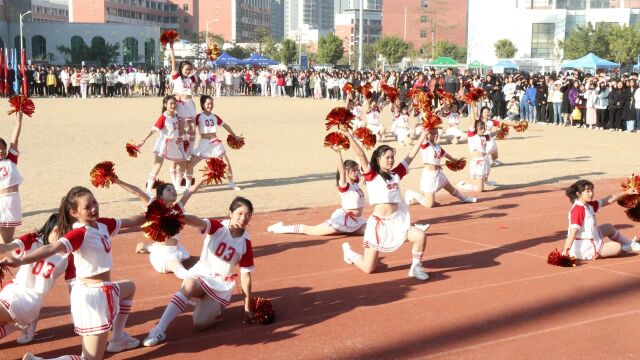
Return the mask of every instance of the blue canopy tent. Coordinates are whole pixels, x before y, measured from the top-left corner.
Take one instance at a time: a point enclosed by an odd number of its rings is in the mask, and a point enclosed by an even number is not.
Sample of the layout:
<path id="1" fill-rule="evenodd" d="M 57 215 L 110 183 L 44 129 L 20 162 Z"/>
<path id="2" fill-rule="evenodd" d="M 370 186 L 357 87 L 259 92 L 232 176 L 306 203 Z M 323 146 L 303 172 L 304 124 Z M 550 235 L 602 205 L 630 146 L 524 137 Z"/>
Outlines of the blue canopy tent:
<path id="1" fill-rule="evenodd" d="M 615 63 L 601 58 L 597 56 L 592 53 L 590 53 L 579 59 L 567 61 L 561 64 L 561 69 L 567 68 L 582 69 L 591 69 L 595 70 L 602 69 L 609 69 L 620 68 L 620 64 Z"/>
<path id="2" fill-rule="evenodd" d="M 501 60 L 493 66 L 493 72 L 496 73 L 504 73 L 506 68 L 507 69 L 511 69 L 518 70 L 519 66 L 514 62 L 510 60 Z"/>
<path id="3" fill-rule="evenodd" d="M 279 63 L 278 61 L 272 60 L 265 57 L 257 53 L 252 53 L 250 57 L 246 59 L 242 60 L 242 64 L 247 65 L 267 66 L 272 65 L 278 65 Z"/>
<path id="4" fill-rule="evenodd" d="M 214 65 L 220 66 L 237 65 L 243 64 L 243 60 L 238 59 L 232 56 L 225 52 L 223 52 L 215 61 L 209 62 L 209 65 L 213 64 Z"/>

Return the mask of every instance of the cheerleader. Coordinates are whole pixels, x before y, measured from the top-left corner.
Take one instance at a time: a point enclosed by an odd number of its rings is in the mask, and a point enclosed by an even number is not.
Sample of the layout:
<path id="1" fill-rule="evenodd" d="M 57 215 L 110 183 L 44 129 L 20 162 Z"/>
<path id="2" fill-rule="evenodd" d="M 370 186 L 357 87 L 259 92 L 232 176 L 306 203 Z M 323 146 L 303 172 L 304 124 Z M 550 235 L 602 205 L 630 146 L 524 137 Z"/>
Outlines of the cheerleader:
<path id="1" fill-rule="evenodd" d="M 367 122 L 366 126 L 376 137 L 379 142 L 384 135 L 386 131 L 385 127 L 382 124 L 381 116 L 380 114 L 382 110 L 376 101 L 372 100 L 367 102 L 367 112 L 366 110 L 367 118 L 366 116 Z"/>
<path id="2" fill-rule="evenodd" d="M 105 351 L 113 353 L 136 348 L 140 342 L 123 331 L 130 312 L 135 291 L 135 284 L 129 280 L 111 282 L 110 272 L 113 265 L 111 248 L 112 244 L 111 237 L 117 235 L 120 229 L 138 226 L 144 222 L 144 215 L 139 215 L 126 219 L 99 218 L 99 205 L 90 190 L 79 186 L 71 189 L 62 200 L 59 211 L 58 226 L 59 234 L 66 234 L 57 241 L 40 247 L 20 258 L 10 257 L 2 260 L 13 267 L 36 262 L 50 257 L 58 253 L 73 254 L 76 273 L 71 292 L 71 310 L 75 332 L 82 337 L 82 357 L 89 359 L 102 359 Z M 66 355 L 56 360 L 73 360 L 79 357 L 72 355 Z M 43 359 L 28 353 L 22 359 Z M 108 333 L 111 329 L 112 336 L 109 342 Z"/>
<path id="3" fill-rule="evenodd" d="M 359 100 L 356 98 L 355 100 L 353 99 L 348 100 L 347 107 L 355 117 L 351 122 L 351 124 L 354 130 L 365 126 L 365 122 L 362 119 L 362 106 Z"/>
<path id="4" fill-rule="evenodd" d="M 299 224 L 286 226 L 281 221 L 266 228 L 268 232 L 281 234 L 288 233 L 292 233 L 323 236 L 325 235 L 346 234 L 363 235 L 366 223 L 364 219 L 361 218 L 364 206 L 364 194 L 359 185 L 360 174 L 357 163 L 352 160 L 342 160 L 342 156 L 339 150 L 334 149 L 338 156 L 338 169 L 336 175 L 336 184 L 341 200 L 341 208 L 334 211 L 329 220 L 323 223 L 314 226 Z"/>
<path id="5" fill-rule="evenodd" d="M 19 193 L 19 187 L 23 179 L 17 167 L 19 153 L 18 148 L 18 141 L 20 137 L 23 113 L 18 111 L 12 134 L 11 141 L 8 147 L 4 139 L 0 139 L 0 236 L 3 243 L 8 243 L 12 241 L 16 227 L 22 225 L 22 211 Z"/>
<path id="6" fill-rule="evenodd" d="M 218 127 L 222 127 L 238 141 L 244 137 L 236 135 L 229 125 L 223 122 L 221 118 L 212 113 L 214 106 L 214 102 L 211 96 L 200 96 L 201 113 L 197 115 L 195 122 L 200 135 L 200 139 L 197 148 L 193 150 L 191 159 L 187 165 L 187 170 L 186 174 L 187 184 L 191 184 L 192 178 L 193 170 L 199 161 L 214 158 L 221 158 L 226 165 L 225 171 L 228 182 L 228 188 L 238 191 L 242 189 L 234 183 L 232 168 L 223 143 L 217 136 Z"/>
<path id="7" fill-rule="evenodd" d="M 343 258 L 346 263 L 355 265 L 366 273 L 374 272 L 378 258 L 378 252 L 393 252 L 406 241 L 412 242 L 412 263 L 408 275 L 419 280 L 427 280 L 429 276 L 422 267 L 422 259 L 426 243 L 426 233 L 415 226 L 411 226 L 410 217 L 405 202 L 401 200 L 400 181 L 408 172 L 410 164 L 420 149 L 420 144 L 425 140 L 426 134 L 421 136 L 402 162 L 394 167 L 395 159 L 395 149 L 386 145 L 379 146 L 373 153 L 370 162 L 361 147 L 349 133 L 345 132 L 358 159 L 367 186 L 370 204 L 374 206 L 373 214 L 368 219 L 364 236 L 364 256 L 353 251 L 347 242 L 343 243 Z"/>
<path id="8" fill-rule="evenodd" d="M 488 154 L 490 154 L 491 160 L 491 165 L 498 166 L 502 164 L 502 162 L 498 161 L 498 150 L 496 142 L 494 136 L 491 132 L 494 127 L 499 127 L 502 123 L 501 121 L 497 120 L 491 118 L 491 110 L 486 106 L 481 109 L 481 115 L 480 119 L 485 123 L 486 133 L 490 135 L 488 142 Z M 502 121 L 505 123 L 512 126 L 517 123 L 514 121 Z M 467 134 L 470 136 L 473 134 Z"/>
<path id="9" fill-rule="evenodd" d="M 137 146 L 142 147 L 150 136 L 156 132 L 160 132 L 160 135 L 156 141 L 154 148 L 155 157 L 153 166 L 146 185 L 146 191 L 147 195 L 151 196 L 152 188 L 158 173 L 165 159 L 171 161 L 170 175 L 173 185 L 177 190 L 181 177 L 178 171 L 178 166 L 186 161 L 187 157 L 185 153 L 184 143 L 180 136 L 180 126 L 176 111 L 176 101 L 175 97 L 171 95 L 166 95 L 163 100 L 163 112 L 151 129 Z"/>
<path id="10" fill-rule="evenodd" d="M 253 212 L 253 205 L 249 200 L 241 197 L 236 197 L 231 203 L 229 209 L 229 219 L 221 222 L 212 218 L 206 218 L 202 219 L 194 216 L 186 216 L 187 225 L 197 227 L 205 236 L 203 248 L 200 259 L 190 271 L 190 276 L 184 280 L 180 289 L 171 299 L 158 323 L 149 333 L 143 342 L 143 346 L 154 346 L 166 339 L 166 331 L 171 322 L 176 319 L 178 315 L 186 311 L 191 299 L 199 300 L 192 315 L 194 327 L 199 330 L 205 330 L 220 319 L 222 309 L 230 304 L 232 293 L 236 286 L 237 274 L 233 273 L 234 266 L 239 265 L 240 269 L 240 283 L 245 296 L 243 308 L 247 319 L 253 319 L 250 303 L 252 293 L 251 282 L 251 274 L 254 269 L 253 252 L 250 237 L 246 229 L 251 219 Z"/>
<path id="11" fill-rule="evenodd" d="M 173 273 L 178 279 L 184 279 L 188 273 L 181 262 L 189 258 L 189 253 L 183 245 L 179 243 L 179 234 L 175 234 L 172 238 L 168 239 L 163 242 L 155 242 L 148 244 L 140 241 L 136 246 L 136 253 L 150 253 L 149 259 L 154 270 L 159 273 Z M 128 192 L 135 195 L 146 205 L 156 199 L 160 200 L 169 208 L 176 212 L 183 213 L 186 205 L 191 196 L 196 192 L 205 180 L 204 178 L 198 181 L 183 193 L 179 201 L 177 202 L 177 193 L 173 185 L 168 183 L 162 183 L 156 187 L 156 196 L 153 198 L 149 196 L 139 188 L 124 181 L 118 178 L 114 178 L 113 183 L 118 185 Z"/>
<path id="12" fill-rule="evenodd" d="M 14 331 L 20 329 L 23 334 L 16 340 L 20 344 L 27 344 L 33 340 L 40 310 L 43 304 L 44 297 L 48 294 L 55 284 L 57 278 L 64 274 L 65 279 L 69 285 L 75 276 L 75 269 L 66 254 L 57 253 L 35 263 L 20 266 L 13 280 L 3 287 L 0 293 L 0 339 L 5 338 Z M 0 254 L 13 251 L 14 256 L 21 257 L 43 246 L 58 241 L 58 231 L 56 226 L 57 214 L 52 214 L 38 232 L 26 234 L 8 244 L 0 244 Z"/>
<path id="13" fill-rule="evenodd" d="M 188 61 L 181 61 L 176 68 L 176 60 L 172 44 L 168 52 L 171 64 L 171 82 L 173 86 L 173 94 L 177 102 L 176 109 L 177 118 L 180 122 L 179 135 L 184 138 L 184 142 L 188 142 L 188 148 L 186 150 L 187 155 L 191 153 L 195 139 L 195 127 L 192 125 L 196 115 L 196 106 L 192 99 L 194 89 L 197 82 L 196 76 L 192 74 L 192 64 Z M 186 134 L 182 133 L 186 128 Z"/>
<path id="14" fill-rule="evenodd" d="M 623 235 L 610 224 L 596 225 L 595 214 L 603 207 L 613 203 L 629 195 L 638 194 L 637 190 L 631 189 L 594 201 L 594 185 L 588 180 L 579 180 L 566 190 L 566 195 L 573 204 L 568 214 L 569 224 L 567 237 L 564 243 L 563 255 L 569 255 L 578 259 L 585 260 L 616 256 L 623 252 L 640 252 L 640 243 L 637 242 L 637 238 L 629 239 Z M 605 236 L 613 241 L 604 242 Z"/>
<path id="15" fill-rule="evenodd" d="M 454 101 L 448 107 L 445 107 L 442 116 L 447 122 L 447 128 L 445 132 L 443 137 L 450 143 L 457 144 L 461 140 L 463 135 L 464 135 L 463 131 L 459 129 L 460 119 L 461 117 L 458 111 L 458 104 Z"/>
<path id="16" fill-rule="evenodd" d="M 405 202 L 410 205 L 418 203 L 428 208 L 438 205 L 435 201 L 435 193 L 443 188 L 452 195 L 464 203 L 474 203 L 478 200 L 474 197 L 466 197 L 450 183 L 442 170 L 442 166 L 441 162 L 443 158 L 453 161 L 457 160 L 446 152 L 438 143 L 438 128 L 432 128 L 427 131 L 427 135 L 425 141 L 420 144 L 422 159 L 425 166 L 422 175 L 420 185 L 420 190 L 424 195 L 418 193 L 408 189 L 405 195 Z"/>
<path id="17" fill-rule="evenodd" d="M 409 115 L 408 108 L 402 105 L 396 108 L 396 112 L 394 112 L 394 122 L 392 126 L 392 131 L 396 134 L 397 140 L 401 146 L 410 146 L 412 143 L 411 130 L 409 122 Z"/>
<path id="18" fill-rule="evenodd" d="M 488 180 L 490 174 L 491 166 L 490 152 L 491 150 L 491 134 L 487 134 L 487 126 L 485 122 L 481 120 L 477 120 L 474 124 L 475 131 L 469 131 L 468 145 L 471 156 L 470 167 L 470 174 L 474 184 L 468 184 L 463 181 L 459 182 L 458 186 L 466 190 L 478 192 L 483 192 L 485 183 L 492 186 L 498 185 L 496 183 Z"/>

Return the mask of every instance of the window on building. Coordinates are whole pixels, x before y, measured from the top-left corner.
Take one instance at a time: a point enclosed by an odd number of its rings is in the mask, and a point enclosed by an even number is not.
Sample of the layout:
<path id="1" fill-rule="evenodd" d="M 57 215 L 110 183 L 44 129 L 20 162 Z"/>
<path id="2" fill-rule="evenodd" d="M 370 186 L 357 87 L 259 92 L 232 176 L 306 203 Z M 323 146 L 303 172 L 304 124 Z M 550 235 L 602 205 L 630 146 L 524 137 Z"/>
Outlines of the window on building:
<path id="1" fill-rule="evenodd" d="M 565 34 L 565 38 L 569 36 L 573 31 L 577 30 L 578 27 L 584 27 L 586 23 L 585 22 L 585 16 L 583 15 L 567 15 L 566 17 Z"/>
<path id="2" fill-rule="evenodd" d="M 631 13 L 630 17 L 629 26 L 635 26 L 639 24 L 640 24 L 640 14 L 635 13 Z"/>
<path id="3" fill-rule="evenodd" d="M 86 47 L 85 43 L 82 37 L 76 35 L 72 37 L 70 41 L 71 43 L 71 62 L 76 64 L 82 62 L 80 61 L 86 60 L 80 58 L 84 52 L 84 48 Z"/>
<path id="4" fill-rule="evenodd" d="M 47 52 L 46 47 L 46 40 L 42 35 L 36 35 L 31 38 L 32 59 L 42 61 L 46 61 Z"/>
<path id="5" fill-rule="evenodd" d="M 154 39 L 148 37 L 145 41 L 145 63 L 148 67 L 152 67 L 155 66 L 155 43 Z"/>
<path id="6" fill-rule="evenodd" d="M 423 38 L 427 38 L 427 31 L 425 30 L 421 30 L 420 33 L 420 37 Z"/>
<path id="7" fill-rule="evenodd" d="M 590 0 L 590 7 L 593 8 L 611 8 L 612 6 L 611 7 L 612 0 Z"/>
<path id="8" fill-rule="evenodd" d="M 126 37 L 123 42 L 123 61 L 125 64 L 128 63 L 138 62 L 138 43 L 137 39 L 130 37 Z"/>
<path id="9" fill-rule="evenodd" d="M 554 45 L 555 23 L 534 23 L 532 26 L 531 58 L 550 58 L 553 53 Z"/>
<path id="10" fill-rule="evenodd" d="M 586 9 L 586 1 L 588 0 L 557 0 L 557 6 L 556 4 L 557 9 L 578 10 L 582 10 Z"/>
<path id="11" fill-rule="evenodd" d="M 425 15 L 421 15 L 420 18 L 420 23 L 426 23 L 428 19 L 429 18 Z"/>
<path id="12" fill-rule="evenodd" d="M 183 10 L 185 11 L 189 11 L 189 7 L 188 4 L 183 4 Z"/>
<path id="13" fill-rule="evenodd" d="M 421 8 L 428 8 L 428 0 L 421 0 Z"/>

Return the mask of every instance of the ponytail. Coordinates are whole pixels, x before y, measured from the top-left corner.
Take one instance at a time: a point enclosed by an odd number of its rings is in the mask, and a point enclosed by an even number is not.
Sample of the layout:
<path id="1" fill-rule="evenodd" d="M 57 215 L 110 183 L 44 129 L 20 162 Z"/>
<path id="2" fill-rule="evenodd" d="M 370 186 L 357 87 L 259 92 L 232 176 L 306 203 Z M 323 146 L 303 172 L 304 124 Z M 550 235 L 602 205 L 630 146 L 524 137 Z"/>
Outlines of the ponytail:
<path id="1" fill-rule="evenodd" d="M 45 245 L 49 244 L 49 237 L 50 233 L 54 230 L 57 224 L 58 218 L 57 213 L 52 213 L 47 220 L 43 225 L 37 232 L 38 236 L 42 238 L 42 243 Z M 59 237 L 61 236 L 59 231 Z"/>
<path id="2" fill-rule="evenodd" d="M 58 225 L 57 223 L 59 234 L 62 236 L 72 230 L 73 225 L 77 219 L 71 215 L 71 210 L 77 210 L 77 198 L 85 194 L 91 194 L 90 190 L 84 187 L 80 186 L 76 186 L 71 189 L 62 199 L 58 212 Z"/>
<path id="3" fill-rule="evenodd" d="M 572 203 L 578 198 L 577 194 L 581 193 L 588 188 L 594 189 L 594 184 L 591 182 L 587 180 L 579 180 L 566 189 L 565 193 Z"/>

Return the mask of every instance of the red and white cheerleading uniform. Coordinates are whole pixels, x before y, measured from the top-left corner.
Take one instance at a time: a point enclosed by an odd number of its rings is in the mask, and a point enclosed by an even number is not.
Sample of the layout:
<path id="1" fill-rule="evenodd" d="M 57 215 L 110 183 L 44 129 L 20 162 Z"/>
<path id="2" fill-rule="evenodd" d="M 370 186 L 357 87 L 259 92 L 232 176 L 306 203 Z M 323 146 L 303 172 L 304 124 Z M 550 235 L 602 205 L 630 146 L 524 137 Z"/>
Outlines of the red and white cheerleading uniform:
<path id="1" fill-rule="evenodd" d="M 362 119 L 362 107 L 360 106 L 354 106 L 351 110 L 352 114 L 356 117 L 351 121 L 352 126 L 354 130 L 365 126 L 365 124 L 363 120 Z"/>
<path id="2" fill-rule="evenodd" d="M 212 139 L 206 139 L 200 138 L 197 148 L 193 150 L 193 155 L 195 155 L 205 159 L 214 158 L 214 157 L 219 158 L 225 155 L 226 151 L 222 141 L 216 137 Z M 218 131 L 218 127 L 221 127 L 224 123 L 220 117 L 212 113 L 208 115 L 202 112 L 196 116 L 195 121 L 200 134 L 216 134 Z"/>
<path id="3" fill-rule="evenodd" d="M 183 245 L 179 243 L 176 245 L 167 245 L 164 243 L 154 242 L 149 248 L 149 259 L 153 269 L 159 273 L 169 273 L 168 267 L 169 263 L 175 260 L 182 261 L 190 257 L 188 250 Z M 181 202 L 177 202 L 172 208 L 172 213 L 184 213 L 184 208 Z M 177 234 L 171 237 L 179 242 L 179 235 L 181 234 Z M 156 199 L 151 199 L 152 201 Z"/>
<path id="4" fill-rule="evenodd" d="M 569 229 L 577 229 L 575 240 L 570 248 L 569 255 L 579 259 L 588 260 L 597 259 L 604 244 L 605 243 L 596 223 L 595 214 L 602 206 L 601 200 L 584 203 L 576 199 L 568 214 L 569 224 Z"/>
<path id="5" fill-rule="evenodd" d="M 0 195 L 0 227 L 16 227 L 22 225 L 22 211 L 20 199 L 18 191 Z M 17 149 L 10 147 L 5 158 L 0 160 L 0 189 L 5 189 L 22 183 L 23 179 L 17 167 L 19 153 Z"/>
<path id="6" fill-rule="evenodd" d="M 394 126 L 394 132 L 397 137 L 397 141 L 401 142 L 405 140 L 406 138 L 410 136 L 411 132 L 409 121 L 409 115 L 403 114 L 398 115 L 400 116 L 395 117 Z"/>
<path id="7" fill-rule="evenodd" d="M 382 252 L 392 252 L 402 245 L 407 240 L 407 234 L 410 228 L 410 216 L 406 204 L 402 199 L 399 185 L 402 178 L 408 174 L 409 168 L 407 164 L 403 161 L 391 171 L 391 180 L 386 180 L 372 169 L 370 165 L 363 174 L 366 184 L 369 197 L 369 202 L 371 205 L 382 204 L 398 204 L 398 210 L 394 213 L 387 217 L 379 217 L 373 214 L 368 218 L 364 238 L 364 246 L 369 247 Z"/>
<path id="8" fill-rule="evenodd" d="M 499 127 L 501 123 L 500 121 L 492 119 L 488 119 L 490 120 L 485 120 L 486 129 L 485 133 L 489 135 L 490 139 L 489 137 L 487 148 L 487 154 L 491 154 L 497 151 L 497 145 L 495 140 L 491 135 L 491 130 L 495 127 Z"/>
<path id="9" fill-rule="evenodd" d="M 173 94 L 183 96 L 193 96 L 193 89 L 196 85 L 197 81 L 194 75 L 183 78 L 179 73 L 171 75 L 171 81 L 173 85 Z M 189 98 L 184 100 L 178 100 L 176 106 L 177 119 L 189 121 L 194 119 L 196 115 L 196 108 L 193 99 Z"/>
<path id="10" fill-rule="evenodd" d="M 364 193 L 360 188 L 358 182 L 353 183 L 339 184 L 338 189 L 341 200 L 341 207 L 333 212 L 329 220 L 327 220 L 327 225 L 338 232 L 345 233 L 351 233 L 356 231 L 366 224 L 365 220 L 353 214 L 351 210 L 363 209 L 364 205 Z"/>
<path id="11" fill-rule="evenodd" d="M 382 126 L 380 112 L 375 110 L 370 110 L 367 114 L 367 123 L 366 127 L 370 129 L 373 134 L 382 134 Z"/>
<path id="12" fill-rule="evenodd" d="M 202 232 L 206 235 L 200 260 L 190 270 L 190 274 L 196 278 L 207 295 L 224 306 L 230 303 L 231 296 L 236 284 L 237 274 L 232 273 L 235 265 L 240 265 L 240 272 L 252 272 L 254 268 L 253 252 L 249 235 L 246 231 L 239 237 L 233 238 L 228 227 L 230 221 L 226 220 L 221 222 L 214 219 L 204 219 L 207 223 L 206 229 Z"/>
<path id="13" fill-rule="evenodd" d="M 486 154 L 483 157 L 471 158 L 470 165 L 470 171 L 472 179 L 486 179 L 490 175 L 491 163 L 489 156 L 487 155 L 491 139 L 489 135 L 480 135 L 476 133 L 469 132 L 468 145 L 470 152 L 477 151 Z"/>
<path id="14" fill-rule="evenodd" d="M 85 284 L 82 279 L 110 271 L 113 266 L 111 249 L 112 245 L 111 237 L 115 236 L 119 232 L 121 221 L 117 219 L 107 218 L 99 218 L 97 222 L 97 228 L 80 223 L 75 223 L 72 230 L 62 237 L 59 241 L 63 242 L 68 253 L 73 253 L 77 279 L 74 281 L 71 293 L 71 312 L 74 323 L 74 330 L 79 335 L 95 335 L 110 331 L 114 318 L 120 312 L 119 286 L 111 282 L 104 282 L 96 284 Z"/>
<path id="15" fill-rule="evenodd" d="M 464 134 L 463 131 L 458 128 L 460 121 L 460 114 L 456 112 L 450 112 L 446 117 L 448 122 L 448 126 L 445 132 L 445 136 L 456 137 L 460 137 Z"/>
<path id="16" fill-rule="evenodd" d="M 422 160 L 425 165 L 432 165 L 436 166 L 436 170 L 431 170 L 425 167 L 421 176 L 420 189 L 423 193 L 435 193 L 444 187 L 449 182 L 441 168 L 441 160 L 445 157 L 446 153 L 442 147 L 438 144 L 432 144 L 427 141 L 420 144 Z"/>
<path id="17" fill-rule="evenodd" d="M 161 134 L 156 141 L 154 148 L 154 153 L 165 159 L 173 161 L 183 161 L 187 159 L 187 157 L 184 151 L 184 141 L 180 136 L 179 131 L 180 125 L 177 116 L 172 116 L 165 112 L 159 117 L 153 128 Z"/>
<path id="18" fill-rule="evenodd" d="M 42 306 L 44 297 L 54 286 L 57 278 L 64 273 L 65 279 L 69 284 L 75 277 L 72 257 L 67 254 L 55 254 L 36 262 L 20 266 L 13 280 L 2 288 L 0 295 L 0 306 L 4 307 L 19 326 L 26 326 L 37 319 Z M 18 245 L 18 249 L 14 253 L 14 257 L 22 257 L 42 246 L 41 238 L 35 233 L 28 233 L 15 240 L 11 243 Z"/>

